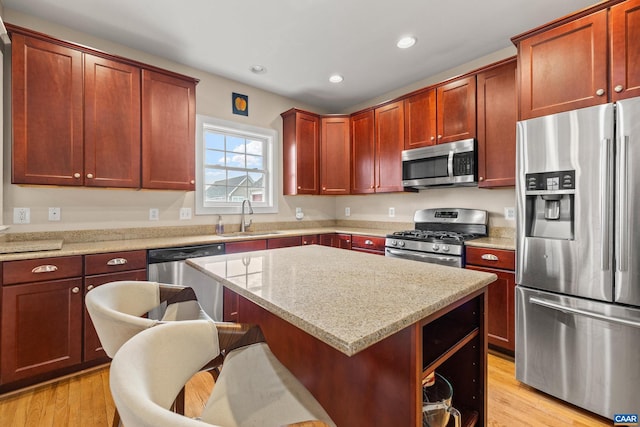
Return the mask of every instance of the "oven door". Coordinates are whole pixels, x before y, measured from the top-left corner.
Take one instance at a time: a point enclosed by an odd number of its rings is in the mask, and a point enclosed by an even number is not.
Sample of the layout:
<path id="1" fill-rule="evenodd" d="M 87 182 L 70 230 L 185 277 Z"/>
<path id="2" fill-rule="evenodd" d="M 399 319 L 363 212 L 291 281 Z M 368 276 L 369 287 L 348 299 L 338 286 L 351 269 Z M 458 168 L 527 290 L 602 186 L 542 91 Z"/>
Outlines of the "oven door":
<path id="1" fill-rule="evenodd" d="M 441 265 L 462 268 L 462 257 L 457 256 L 443 255 L 393 248 L 387 247 L 385 249 L 385 256 L 406 259 L 437 264 Z"/>

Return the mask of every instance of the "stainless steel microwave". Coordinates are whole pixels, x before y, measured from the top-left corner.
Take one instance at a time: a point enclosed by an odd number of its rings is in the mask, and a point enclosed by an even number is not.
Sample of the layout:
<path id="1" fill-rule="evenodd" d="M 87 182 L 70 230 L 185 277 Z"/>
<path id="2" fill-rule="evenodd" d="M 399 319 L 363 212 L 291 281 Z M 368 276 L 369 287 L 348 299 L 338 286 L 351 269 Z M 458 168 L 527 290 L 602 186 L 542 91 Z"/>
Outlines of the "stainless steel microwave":
<path id="1" fill-rule="evenodd" d="M 407 150 L 402 151 L 402 177 L 403 187 L 410 189 L 421 189 L 440 186 L 472 186 L 477 185 L 477 152 L 475 139 L 469 139 Z"/>

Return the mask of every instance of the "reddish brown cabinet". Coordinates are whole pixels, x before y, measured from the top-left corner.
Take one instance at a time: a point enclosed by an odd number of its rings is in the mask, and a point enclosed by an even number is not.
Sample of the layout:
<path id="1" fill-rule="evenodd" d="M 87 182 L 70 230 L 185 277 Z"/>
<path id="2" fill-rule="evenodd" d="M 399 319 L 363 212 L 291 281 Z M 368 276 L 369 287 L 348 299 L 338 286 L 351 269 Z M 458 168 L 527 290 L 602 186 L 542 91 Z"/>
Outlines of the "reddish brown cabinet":
<path id="1" fill-rule="evenodd" d="M 605 9 L 542 32 L 536 32 L 532 35 L 518 36 L 512 40 L 518 45 L 518 61 L 520 92 L 520 119 L 524 120 L 545 115 L 596 105 L 608 102 L 607 29 L 607 10 Z"/>
<path id="2" fill-rule="evenodd" d="M 253 240 L 230 242 L 225 243 L 225 253 L 228 254 L 238 253 L 261 250 L 266 250 L 269 242 L 265 239 L 260 239 L 258 240 Z M 239 313 L 238 310 L 238 295 L 224 287 L 223 288 L 223 320 L 229 322 L 237 322 Z M 272 245 L 277 245 L 279 242 L 272 242 Z M 269 241 L 276 240 L 278 239 L 269 239 Z"/>
<path id="3" fill-rule="evenodd" d="M 12 38 L 12 119 L 13 137 L 12 160 L 12 183 L 28 184 L 82 185 L 83 166 L 83 56 L 81 52 L 65 46 L 21 34 L 13 33 Z"/>
<path id="4" fill-rule="evenodd" d="M 326 234 L 321 234 L 319 237 L 319 245 L 327 246 L 344 249 L 352 249 L 351 240 L 352 236 L 350 234 L 334 233 L 328 233 Z"/>
<path id="5" fill-rule="evenodd" d="M 633 97 L 640 96 L 640 0 L 628 0 L 611 7 L 610 12 L 610 23 L 609 27 L 611 52 L 610 51 L 611 71 L 610 93 L 612 101 Z"/>
<path id="6" fill-rule="evenodd" d="M 516 133 L 517 111 L 516 72 L 516 62 L 514 58 L 477 74 L 477 131 L 478 153 L 478 186 L 482 188 L 510 186 L 515 186 Z"/>
<path id="7" fill-rule="evenodd" d="M 307 245 L 318 244 L 319 242 L 319 235 L 315 234 L 317 235 L 310 235 L 302 236 L 301 241 L 301 245 Z"/>
<path id="8" fill-rule="evenodd" d="M 393 103 L 385 105 L 374 110 L 375 136 L 375 156 L 374 160 L 375 188 L 375 193 L 388 192 L 394 192 L 403 191 L 402 180 L 402 170 L 401 153 L 404 148 L 404 105 L 403 101 L 398 101 Z"/>
<path id="9" fill-rule="evenodd" d="M 436 103 L 437 107 L 437 133 L 436 140 L 438 144 L 473 138 L 476 136 L 476 75 L 466 77 L 454 80 L 437 87 Z"/>
<path id="10" fill-rule="evenodd" d="M 0 361 L 0 382 L 4 384 L 40 375 L 79 364 L 82 359 L 82 313 L 83 303 L 82 280 L 82 256 L 74 256 L 34 260 L 3 262 L 2 305 L 2 328 L 0 334 L 0 346 L 2 350 L 2 357 Z"/>
<path id="11" fill-rule="evenodd" d="M 511 353 L 515 352 L 515 251 L 466 246 L 466 268 L 493 273 L 498 276 L 497 280 L 488 286 L 487 308 L 488 326 L 488 344 Z"/>
<path id="12" fill-rule="evenodd" d="M 433 87 L 427 89 L 415 94 L 404 100 L 405 130 L 405 139 L 404 148 L 409 149 L 432 145 L 436 144 L 437 127 L 436 118 L 436 91 Z"/>
<path id="13" fill-rule="evenodd" d="M 85 276 L 84 281 L 84 295 L 95 287 L 114 281 L 142 281 L 147 280 L 146 259 L 146 250 L 132 251 L 86 255 L 84 259 Z M 84 322 L 83 343 L 83 361 L 106 360 L 107 356 L 102 347 L 86 307 L 83 311 Z"/>
<path id="14" fill-rule="evenodd" d="M 349 116 L 327 116 L 320 119 L 321 125 L 320 148 L 321 146 L 320 161 L 320 194 L 331 195 L 342 195 L 350 193 L 351 148 L 350 145 Z"/>
<path id="15" fill-rule="evenodd" d="M 155 71 L 142 70 L 142 187 L 149 189 L 166 189 L 191 191 L 195 189 L 195 80 L 166 75 Z"/>
<path id="16" fill-rule="evenodd" d="M 375 193 L 375 141 L 374 137 L 375 131 L 374 118 L 374 114 L 373 110 L 368 110 L 352 115 L 350 120 L 351 130 L 351 193 L 356 194 Z"/>
<path id="17" fill-rule="evenodd" d="M 319 154 L 320 120 L 318 115 L 293 108 L 281 114 L 283 122 L 283 195 L 314 194 L 319 194 Z"/>
<path id="18" fill-rule="evenodd" d="M 289 236 L 287 237 L 271 238 L 267 240 L 267 249 L 272 249 L 289 247 L 300 246 L 302 245 L 302 240 L 301 236 Z"/>
<path id="19" fill-rule="evenodd" d="M 384 255 L 385 251 L 385 237 L 358 235 L 352 235 L 351 244 L 351 249 L 355 251 L 363 252 L 380 255 Z"/>
<path id="20" fill-rule="evenodd" d="M 267 239 L 260 239 L 258 240 L 252 240 L 229 242 L 225 243 L 225 253 L 229 254 L 252 251 L 263 250 L 267 249 Z"/>

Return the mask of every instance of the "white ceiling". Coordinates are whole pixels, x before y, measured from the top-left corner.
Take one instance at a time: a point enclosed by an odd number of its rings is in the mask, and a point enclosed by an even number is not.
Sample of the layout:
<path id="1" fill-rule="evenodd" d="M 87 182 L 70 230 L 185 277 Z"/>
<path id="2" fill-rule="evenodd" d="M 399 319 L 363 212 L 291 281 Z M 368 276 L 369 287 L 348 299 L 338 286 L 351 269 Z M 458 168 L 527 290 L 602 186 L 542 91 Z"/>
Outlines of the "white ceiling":
<path id="1" fill-rule="evenodd" d="M 285 96 L 333 112 L 339 112 L 380 95 L 509 46 L 511 37 L 598 2 L 591 0 L 284 0 L 1 0 L 5 7 L 38 17 L 99 37 Z M 400 37 L 409 34 L 416 36 L 419 42 L 411 49 L 401 50 L 394 46 Z M 333 73 L 343 74 L 345 82 L 338 84 L 328 83 L 328 76 Z M 267 70 L 265 74 L 255 75 L 248 69 L 255 64 L 263 65 Z"/>

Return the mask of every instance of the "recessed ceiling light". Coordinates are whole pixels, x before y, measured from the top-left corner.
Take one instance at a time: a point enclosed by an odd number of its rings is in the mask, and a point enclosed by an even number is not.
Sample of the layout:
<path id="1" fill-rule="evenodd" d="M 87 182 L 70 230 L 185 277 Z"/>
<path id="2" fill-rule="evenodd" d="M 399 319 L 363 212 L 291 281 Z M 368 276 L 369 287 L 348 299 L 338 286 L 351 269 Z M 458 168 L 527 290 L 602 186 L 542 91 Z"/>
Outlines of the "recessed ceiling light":
<path id="1" fill-rule="evenodd" d="M 400 39 L 397 43 L 397 47 L 402 49 L 406 49 L 411 47 L 415 44 L 417 40 L 415 37 L 411 36 L 407 36 Z"/>
<path id="2" fill-rule="evenodd" d="M 343 76 L 342 76 L 338 74 L 334 74 L 329 77 L 329 81 L 333 83 L 339 83 L 343 81 L 344 80 Z"/>
<path id="3" fill-rule="evenodd" d="M 250 69 L 253 73 L 258 74 L 266 73 L 266 69 L 264 66 L 260 65 L 254 65 L 250 67 Z"/>

